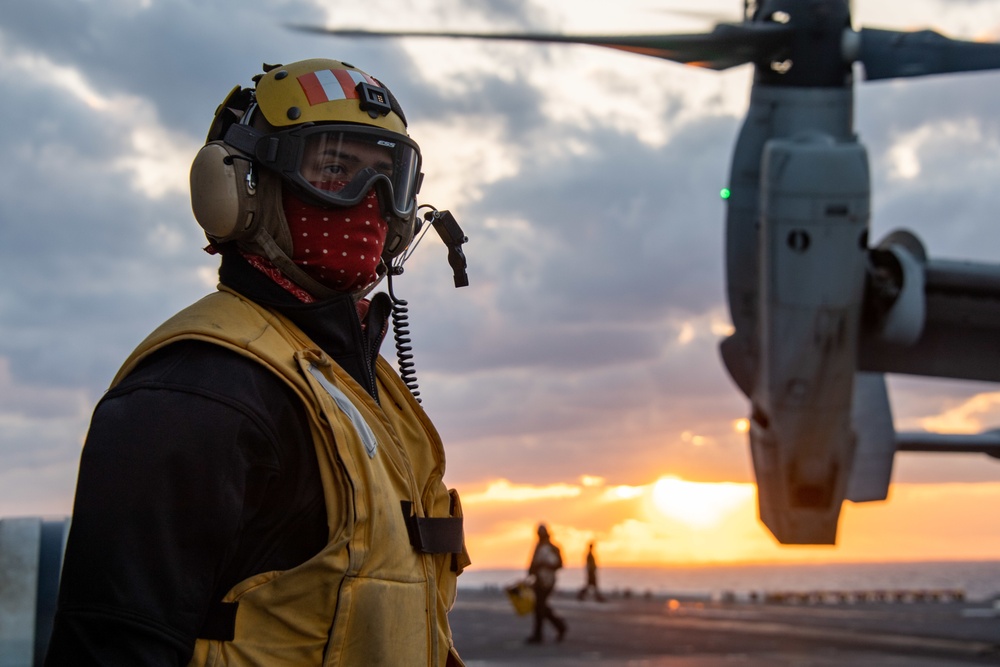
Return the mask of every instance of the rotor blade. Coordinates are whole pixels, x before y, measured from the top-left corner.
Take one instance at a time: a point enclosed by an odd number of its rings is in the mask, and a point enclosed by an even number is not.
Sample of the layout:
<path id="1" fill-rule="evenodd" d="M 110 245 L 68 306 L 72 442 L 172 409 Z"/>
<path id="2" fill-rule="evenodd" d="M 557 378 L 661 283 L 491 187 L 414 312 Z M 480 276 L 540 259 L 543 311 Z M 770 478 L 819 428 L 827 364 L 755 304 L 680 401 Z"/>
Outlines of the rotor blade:
<path id="1" fill-rule="evenodd" d="M 933 31 L 902 32 L 865 28 L 860 31 L 860 48 L 858 60 L 864 64 L 866 79 L 872 80 L 987 70 L 1000 68 L 1000 44 L 972 42 L 951 39 Z"/>
<path id="2" fill-rule="evenodd" d="M 530 33 L 483 33 L 436 31 L 371 31 L 351 29 L 332 29 L 303 25 L 289 25 L 291 29 L 318 34 L 347 37 L 418 37 L 459 38 L 596 45 L 643 55 L 653 56 L 690 65 L 720 70 L 750 62 L 758 62 L 774 59 L 791 40 L 791 31 L 788 26 L 780 24 L 718 24 L 711 33 L 664 35 L 573 35 Z"/>
<path id="3" fill-rule="evenodd" d="M 709 21 L 715 23 L 723 22 L 728 20 L 732 20 L 732 13 L 725 15 L 719 12 L 664 8 L 659 8 L 650 10 L 659 13 L 699 20 Z"/>

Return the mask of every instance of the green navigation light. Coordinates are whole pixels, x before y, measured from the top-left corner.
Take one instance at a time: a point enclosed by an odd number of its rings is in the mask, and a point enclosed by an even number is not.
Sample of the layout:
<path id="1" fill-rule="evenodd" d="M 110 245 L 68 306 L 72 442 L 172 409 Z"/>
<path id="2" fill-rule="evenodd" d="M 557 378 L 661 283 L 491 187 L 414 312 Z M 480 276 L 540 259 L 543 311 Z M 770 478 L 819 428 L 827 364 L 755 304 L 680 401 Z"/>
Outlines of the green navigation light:
<path id="1" fill-rule="evenodd" d="M 727 188 L 723 188 L 720 192 L 720 196 L 722 200 L 727 200 L 729 199 L 731 195 L 731 191 Z"/>

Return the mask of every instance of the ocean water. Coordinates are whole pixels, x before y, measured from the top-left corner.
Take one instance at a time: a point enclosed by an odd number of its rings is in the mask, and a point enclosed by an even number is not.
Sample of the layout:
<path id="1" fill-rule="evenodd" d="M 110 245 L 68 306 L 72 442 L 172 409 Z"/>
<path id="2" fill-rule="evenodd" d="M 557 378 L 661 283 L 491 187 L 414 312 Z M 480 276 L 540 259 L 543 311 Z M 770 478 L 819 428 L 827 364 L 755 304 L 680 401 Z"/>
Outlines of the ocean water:
<path id="1" fill-rule="evenodd" d="M 714 597 L 724 594 L 743 596 L 755 593 L 829 591 L 899 591 L 962 590 L 969 601 L 987 601 L 1000 597 L 1000 561 L 959 561 L 835 564 L 779 564 L 648 567 L 605 567 L 598 570 L 598 584 L 604 592 L 629 592 L 638 595 Z M 459 577 L 459 588 L 503 587 L 522 579 L 525 571 L 512 569 L 478 569 L 472 566 Z M 560 571 L 556 589 L 567 591 L 579 589 L 585 582 L 584 569 L 570 566 Z"/>

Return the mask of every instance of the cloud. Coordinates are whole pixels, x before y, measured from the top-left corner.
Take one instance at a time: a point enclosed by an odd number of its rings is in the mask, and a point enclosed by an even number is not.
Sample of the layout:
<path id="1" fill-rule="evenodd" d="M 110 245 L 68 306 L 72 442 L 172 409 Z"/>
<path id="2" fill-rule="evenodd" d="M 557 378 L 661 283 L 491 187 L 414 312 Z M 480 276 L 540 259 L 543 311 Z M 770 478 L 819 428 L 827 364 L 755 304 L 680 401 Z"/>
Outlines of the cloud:
<path id="1" fill-rule="evenodd" d="M 570 498 L 579 496 L 581 491 L 578 487 L 564 484 L 557 484 L 544 487 L 534 487 L 527 485 L 516 485 L 505 479 L 500 479 L 490 483 L 484 492 L 464 496 L 464 504 L 468 506 L 481 503 L 502 502 L 522 502 L 561 498 Z"/>
<path id="2" fill-rule="evenodd" d="M 927 417 L 921 421 L 921 426 L 928 431 L 943 433 L 972 434 L 979 433 L 990 427 L 994 428 L 1000 425 L 1000 392 L 989 392 L 991 393 L 978 394 L 956 406 L 950 408 L 938 415 Z"/>
<path id="3" fill-rule="evenodd" d="M 89 411 L 89 398 L 83 392 L 58 386 L 50 387 L 17 384 L 10 371 L 10 364 L 8 359 L 0 357 L 0 414 L 11 419 L 23 418 L 44 420 L 51 418 L 78 418 L 84 413 Z"/>
<path id="4" fill-rule="evenodd" d="M 18 383 L 11 374 L 9 361 L 0 356 L 0 458 L 3 462 L 0 473 L 0 516 L 25 513 L 25 505 L 40 513 L 65 513 L 70 501 L 76 475 L 76 467 L 80 444 L 80 434 L 90 415 L 92 398 L 84 391 L 65 387 Z"/>
<path id="5" fill-rule="evenodd" d="M 545 521 L 568 567 L 581 562 L 589 542 L 595 542 L 601 566 L 634 566 L 677 563 L 714 564 L 732 562 L 816 562 L 905 561 L 927 555 L 943 560 L 989 558 L 1000 542 L 995 522 L 982 522 L 973 508 L 995 502 L 1000 495 L 999 483 L 939 485 L 904 484 L 894 487 L 891 502 L 846 504 L 841 522 L 841 536 L 836 547 L 781 547 L 755 520 L 755 490 L 752 484 L 700 483 L 673 477 L 663 477 L 642 485 L 626 487 L 578 486 L 576 493 L 550 493 L 548 487 L 520 488 L 527 493 L 498 493 L 488 502 L 489 489 L 514 487 L 505 480 L 488 483 L 474 503 L 466 503 L 466 538 L 473 560 L 473 570 L 518 567 L 530 556 L 536 523 Z"/>
<path id="6" fill-rule="evenodd" d="M 693 22 L 628 4 L 610 12 L 598 2 L 454 1 L 331 3 L 289 0 L 247 2 L 39 0 L 11 5 L 0 16 L 0 50 L 6 114 L 0 142 L 0 339 L 3 458 L 7 476 L 0 478 L 0 509 L 69 507 L 75 463 L 90 409 L 130 350 L 158 323 L 210 289 L 217 260 L 201 252 L 204 236 L 192 218 L 185 188 L 188 167 L 216 108 L 233 85 L 248 86 L 262 64 L 331 54 L 383 78 L 405 107 L 412 134 L 424 149 L 424 201 L 454 211 L 468 236 L 470 287 L 454 290 L 445 250 L 431 232 L 395 287 L 409 301 L 417 368 L 425 405 L 447 443 L 450 483 L 485 495 L 492 480 L 509 480 L 489 493 L 531 494 L 576 489 L 585 500 L 611 488 L 643 489 L 665 474 L 699 482 L 752 482 L 746 437 L 731 426 L 750 410 L 721 367 L 717 344 L 729 321 L 724 289 L 725 205 L 718 199 L 749 92 L 750 68 L 717 74 L 597 48 L 434 40 L 368 40 L 327 38 L 288 31 L 286 23 L 323 23 L 373 28 L 533 28 L 582 31 L 691 30 Z M 995 73 L 860 86 L 857 127 L 868 147 L 874 178 L 873 240 L 899 225 L 915 229 L 935 256 L 993 259 L 1000 240 L 990 203 L 998 172 Z M 917 384 L 893 381 L 895 413 L 907 428 L 989 389 Z M 1000 479 L 1000 466 L 908 459 L 897 468 L 897 479 L 935 482 Z M 988 28 L 990 4 L 908 3 L 907 18 L 940 17 L 950 29 L 975 20 Z M 522 505 L 538 513 L 495 518 L 489 539 L 530 538 L 542 508 L 529 499 Z M 584 503 L 600 530 L 638 530 Z M 572 513 L 558 525 L 572 540 L 586 540 L 586 522 Z M 898 17 L 898 3 L 866 4 L 856 14 Z M 583 475 L 604 479 L 603 487 L 577 483 Z M 636 500 L 621 499 L 622 511 L 642 511 Z M 761 530 L 748 509 L 746 530 Z"/>

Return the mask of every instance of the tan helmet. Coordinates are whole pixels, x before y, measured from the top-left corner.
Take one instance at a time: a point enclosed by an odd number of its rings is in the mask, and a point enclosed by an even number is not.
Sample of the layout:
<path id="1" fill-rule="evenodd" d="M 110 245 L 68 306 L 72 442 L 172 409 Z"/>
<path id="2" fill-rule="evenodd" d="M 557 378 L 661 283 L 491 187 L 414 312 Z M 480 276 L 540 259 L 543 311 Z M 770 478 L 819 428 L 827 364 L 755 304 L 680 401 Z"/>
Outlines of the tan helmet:
<path id="1" fill-rule="evenodd" d="M 336 60 L 312 59 L 284 65 L 264 65 L 264 73 L 254 78 L 255 88 L 235 87 L 217 110 L 204 146 L 194 160 L 190 175 L 193 213 L 211 241 L 221 243 L 235 241 L 245 250 L 265 256 L 288 276 L 321 299 L 334 293 L 308 276 L 291 261 L 291 240 L 282 205 L 281 188 L 292 188 L 299 197 L 324 206 L 351 206 L 374 187 L 389 229 L 381 259 L 386 266 L 409 245 L 417 228 L 416 197 L 422 179 L 420 149 L 406 134 L 406 119 L 396 99 L 382 83 L 351 65 Z M 332 142 L 363 142 L 385 156 L 377 168 L 366 168 L 340 190 L 319 189 L 304 176 L 302 168 L 303 155 L 318 142 L 327 147 Z"/>

